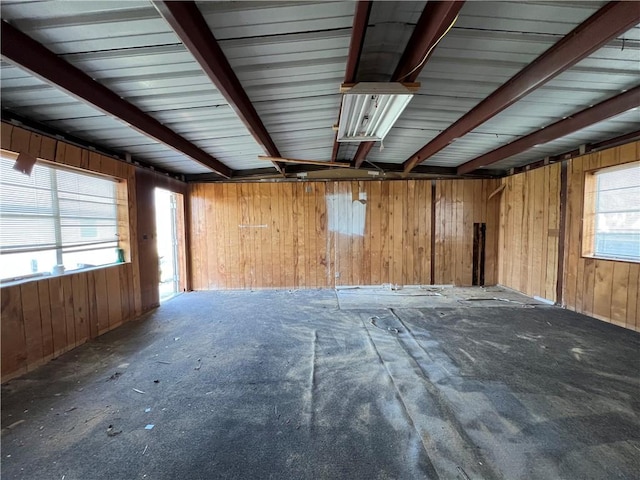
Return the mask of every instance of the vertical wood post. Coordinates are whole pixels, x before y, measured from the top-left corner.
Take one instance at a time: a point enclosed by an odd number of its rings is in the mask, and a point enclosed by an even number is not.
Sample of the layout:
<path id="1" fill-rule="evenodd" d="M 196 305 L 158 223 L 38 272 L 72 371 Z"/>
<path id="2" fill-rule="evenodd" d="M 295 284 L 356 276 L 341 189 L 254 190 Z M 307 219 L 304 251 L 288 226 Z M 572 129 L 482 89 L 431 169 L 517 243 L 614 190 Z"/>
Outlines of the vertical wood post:
<path id="1" fill-rule="evenodd" d="M 568 166 L 568 160 L 563 160 L 561 166 L 560 208 L 559 230 L 558 241 L 558 261 L 557 272 L 556 295 L 556 304 L 561 306 L 564 304 L 563 291 L 565 255 L 566 231 L 566 218 L 568 190 L 568 174 L 567 170 Z"/>

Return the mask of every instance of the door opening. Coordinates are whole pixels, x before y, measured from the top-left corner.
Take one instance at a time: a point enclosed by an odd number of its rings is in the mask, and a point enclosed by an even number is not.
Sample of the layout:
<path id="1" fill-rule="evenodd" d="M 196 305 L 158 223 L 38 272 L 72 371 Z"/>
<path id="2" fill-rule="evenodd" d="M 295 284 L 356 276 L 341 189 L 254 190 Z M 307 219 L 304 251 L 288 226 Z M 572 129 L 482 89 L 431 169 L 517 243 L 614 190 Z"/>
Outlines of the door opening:
<path id="1" fill-rule="evenodd" d="M 159 293 L 160 301 L 167 300 L 179 292 L 179 288 L 180 280 L 178 260 L 179 254 L 179 241 L 177 205 L 177 194 L 160 188 L 155 188 L 156 237 L 159 262 Z"/>

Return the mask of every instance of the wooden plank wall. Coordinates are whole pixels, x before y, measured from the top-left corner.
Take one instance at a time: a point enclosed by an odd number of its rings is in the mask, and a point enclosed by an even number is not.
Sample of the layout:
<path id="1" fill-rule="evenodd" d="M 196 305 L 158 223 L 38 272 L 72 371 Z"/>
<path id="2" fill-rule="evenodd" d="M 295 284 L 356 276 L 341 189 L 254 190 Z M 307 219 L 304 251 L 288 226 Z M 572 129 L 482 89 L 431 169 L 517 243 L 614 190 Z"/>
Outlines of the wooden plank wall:
<path id="1" fill-rule="evenodd" d="M 564 269 L 562 299 L 556 297 L 560 220 L 560 163 L 502 179 L 506 187 L 501 197 L 499 283 L 532 296 L 540 296 L 560 303 L 569 309 L 640 332 L 640 263 L 604 260 L 582 256 L 584 191 L 585 172 L 630 162 L 640 159 L 640 141 L 579 157 L 568 161 L 566 220 L 564 242 Z"/>
<path id="2" fill-rule="evenodd" d="M 137 169 L 135 174 L 136 186 L 135 192 L 136 196 L 136 207 L 138 212 L 136 228 L 138 241 L 139 263 L 145 267 L 140 270 L 140 291 L 142 311 L 147 311 L 160 305 L 159 292 L 159 264 L 156 237 L 157 239 L 155 209 L 155 189 L 159 188 L 185 194 L 187 190 L 187 185 L 172 178 L 160 175 L 148 170 Z M 180 247 L 185 248 L 184 230 L 179 241 Z"/>
<path id="3" fill-rule="evenodd" d="M 335 286 L 372 285 L 390 284 L 397 285 L 410 285 L 431 284 L 431 181 L 408 180 L 404 181 L 369 181 L 335 182 L 329 188 L 333 188 L 329 198 L 333 200 L 333 219 L 329 219 L 329 240 L 333 248 L 335 263 Z"/>
<path id="4" fill-rule="evenodd" d="M 490 285 L 497 283 L 498 247 L 498 229 L 499 199 L 494 197 L 489 201 L 488 196 L 500 185 L 499 180 L 438 180 L 436 185 L 435 212 L 436 216 L 435 235 L 435 284 L 451 284 L 461 286 L 472 285 L 473 233 L 474 223 L 486 223 L 485 284 Z"/>
<path id="5" fill-rule="evenodd" d="M 35 157 L 52 162 L 118 178 L 126 181 L 126 194 L 128 198 L 128 211 L 125 212 L 130 226 L 135 226 L 137 222 L 135 167 L 107 156 L 60 141 L 56 139 L 35 133 L 25 129 L 2 122 L 0 130 L 1 134 L 0 148 L 16 153 L 27 152 Z M 131 262 L 133 267 L 129 283 L 134 286 L 134 309 L 138 314 L 142 312 L 141 299 L 139 292 L 140 278 L 140 265 L 138 261 L 138 241 L 136 228 L 129 228 L 126 241 L 125 254 L 126 259 Z"/>
<path id="6" fill-rule="evenodd" d="M 407 180 L 403 181 L 354 181 L 287 183 L 223 183 L 190 185 L 191 239 L 191 269 L 194 289 L 257 288 L 303 288 L 389 284 L 408 285 L 431 284 L 431 180 Z M 436 257 L 436 283 L 471 284 L 473 222 L 486 222 L 488 227 L 487 256 L 487 284 L 495 283 L 497 276 L 498 201 L 485 202 L 489 194 L 499 181 L 466 180 L 447 183 L 438 193 L 436 214 L 446 215 L 445 230 L 456 229 L 456 238 L 442 237 Z M 457 242 L 469 247 L 455 258 L 457 267 L 449 267 L 449 254 L 456 248 Z"/>
<path id="7" fill-rule="evenodd" d="M 0 148 L 13 152 L 27 152 L 38 158 L 119 178 L 126 180 L 128 207 L 123 205 L 128 221 L 128 247 L 125 253 L 127 263 L 25 282 L 0 287 L 1 306 L 2 374 L 3 382 L 37 366 L 86 341 L 140 315 L 157 304 L 154 299 L 141 296 L 142 288 L 157 295 L 158 283 L 152 284 L 145 272 L 158 270 L 158 257 L 139 255 L 140 250 L 148 245 L 138 234 L 139 218 L 153 218 L 153 203 L 138 204 L 135 193 L 142 192 L 145 199 L 156 186 L 186 192 L 186 184 L 158 175 L 141 171 L 132 165 L 2 122 Z M 137 188 L 137 178 L 144 177 L 141 188 Z"/>
<path id="8" fill-rule="evenodd" d="M 560 173 L 561 165 L 558 163 L 547 167 L 540 168 L 502 179 L 505 188 L 500 195 L 500 226 L 498 283 L 522 292 L 532 297 L 536 296 L 557 302 L 556 293 L 560 220 Z"/>
<path id="9" fill-rule="evenodd" d="M 2 348 L 2 382 L 31 370 L 56 357 L 136 317 L 135 302 L 136 291 L 130 287 L 133 274 L 133 263 L 124 263 L 116 265 L 25 282 L 15 285 L 5 286 L 1 288 Z"/>
<path id="10" fill-rule="evenodd" d="M 594 259 L 582 256 L 582 221 L 584 197 L 585 172 L 597 169 L 640 160 L 640 141 L 629 144 L 582 156 L 570 161 L 568 168 L 567 222 L 565 236 L 565 273 L 563 285 L 563 303 L 569 309 L 640 332 L 640 268 L 640 263 Z"/>
<path id="11" fill-rule="evenodd" d="M 191 240 L 191 277 L 194 289 L 244 289 L 277 287 L 290 288 L 326 287 L 333 285 L 330 275 L 332 260 L 328 252 L 326 225 L 325 183 L 237 183 L 190 184 Z"/>

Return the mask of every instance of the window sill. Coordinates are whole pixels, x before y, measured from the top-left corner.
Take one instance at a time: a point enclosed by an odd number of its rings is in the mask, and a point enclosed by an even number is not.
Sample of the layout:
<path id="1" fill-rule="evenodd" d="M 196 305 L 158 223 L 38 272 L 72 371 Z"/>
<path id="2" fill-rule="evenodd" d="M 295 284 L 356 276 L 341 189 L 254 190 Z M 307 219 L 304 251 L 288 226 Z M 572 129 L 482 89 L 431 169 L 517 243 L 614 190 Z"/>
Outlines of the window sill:
<path id="1" fill-rule="evenodd" d="M 580 258 L 588 259 L 606 261 L 618 262 L 621 263 L 640 264 L 640 260 L 629 259 L 625 259 L 613 257 L 608 257 L 592 255 L 587 255 L 583 254 Z"/>
<path id="2" fill-rule="evenodd" d="M 0 288 L 19 285 L 30 282 L 35 282 L 48 279 L 74 275 L 75 274 L 98 270 L 131 263 L 132 262 L 118 262 L 102 265 L 68 270 L 63 273 L 55 275 L 47 272 L 17 279 L 13 280 L 0 281 Z"/>

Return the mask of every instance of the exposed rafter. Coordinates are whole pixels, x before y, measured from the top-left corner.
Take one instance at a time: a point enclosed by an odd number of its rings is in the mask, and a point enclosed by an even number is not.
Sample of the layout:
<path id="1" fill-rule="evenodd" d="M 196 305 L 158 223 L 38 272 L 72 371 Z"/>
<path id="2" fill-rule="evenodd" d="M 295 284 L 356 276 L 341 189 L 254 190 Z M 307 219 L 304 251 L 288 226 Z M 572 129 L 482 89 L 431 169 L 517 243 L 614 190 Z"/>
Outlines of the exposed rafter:
<path id="1" fill-rule="evenodd" d="M 204 71 L 232 108 L 267 155 L 274 157 L 280 157 L 281 155 L 227 59 L 197 6 L 193 1 L 152 1 L 158 11 L 169 24 L 185 46 L 194 57 Z M 276 162 L 272 162 L 280 173 L 284 174 L 284 167 Z"/>
<path id="2" fill-rule="evenodd" d="M 357 179 L 362 181 L 369 180 L 386 180 L 414 178 L 419 179 L 430 178 L 434 179 L 443 178 L 464 178 L 457 174 L 455 167 L 447 167 L 428 165 L 420 166 L 413 170 L 410 175 L 404 174 L 401 164 L 389 163 L 377 163 L 367 162 L 370 166 L 369 171 L 375 171 L 378 175 L 371 175 L 364 169 L 357 170 L 337 169 L 333 168 L 325 162 L 321 165 L 309 164 L 289 165 L 286 179 L 274 173 L 272 169 L 262 168 L 238 171 L 230 180 L 238 182 L 261 180 L 277 182 L 284 181 L 299 181 L 301 178 L 300 174 L 311 174 L 301 177 L 315 181 L 326 179 Z M 463 177 L 478 179 L 498 178 L 506 176 L 507 172 L 503 171 L 484 169 Z M 205 182 L 230 181 L 221 179 L 211 174 L 188 174 L 184 176 L 186 182 Z M 342 176 L 339 172 L 349 172 Z M 317 174 L 327 173 L 326 177 Z"/>
<path id="3" fill-rule="evenodd" d="M 623 113 L 640 106 L 640 86 L 639 86 L 570 116 L 494 150 L 480 156 L 461 165 L 456 169 L 459 175 L 470 173 L 480 168 L 488 166 L 525 151 L 539 144 L 543 144 L 563 137 L 612 117 Z"/>
<path id="4" fill-rule="evenodd" d="M 331 167 L 350 168 L 350 164 L 341 162 L 327 162 L 310 160 L 300 159 L 293 159 L 278 157 L 276 158 L 264 156 L 258 156 L 258 159 L 262 160 L 271 161 L 276 161 L 286 163 L 300 164 L 307 165 L 313 165 L 318 166 Z"/>
<path id="5" fill-rule="evenodd" d="M 428 61 L 440 39 L 452 25 L 465 1 L 428 1 L 414 29 L 410 39 L 391 79 L 392 82 L 402 81 L 407 82 L 414 82 Z M 376 142 L 361 142 L 352 161 L 356 168 L 360 167 Z"/>
<path id="6" fill-rule="evenodd" d="M 594 143 L 582 145 L 578 148 L 564 153 L 552 156 L 518 167 L 509 170 L 509 174 L 514 174 L 542 167 L 550 164 L 572 159 L 583 155 L 622 145 L 640 140 L 640 129 L 632 132 Z M 475 170 L 474 174 L 482 172 L 482 170 Z"/>
<path id="7" fill-rule="evenodd" d="M 450 144 L 454 140 L 463 136 L 569 68 L 627 30 L 640 23 L 640 10 L 637 3 L 621 1 L 609 3 L 569 33 L 562 39 L 476 106 L 461 118 L 424 146 L 404 162 L 404 171 L 408 172 Z"/>
<path id="8" fill-rule="evenodd" d="M 362 51 L 365 36 L 370 14 L 372 3 L 370 0 L 360 0 L 356 5 L 355 9 L 348 55 L 347 64 L 345 71 L 344 83 L 354 83 L 358 66 Z M 337 157 L 339 146 L 336 133 L 332 152 L 331 161 L 335 162 Z M 341 111 L 342 105 L 339 106 Z"/>
<path id="9" fill-rule="evenodd" d="M 62 59 L 42 45 L 3 20 L 1 31 L 1 52 L 3 58 L 25 70 L 49 84 L 64 90 L 73 96 L 111 116 L 115 117 L 128 124 L 137 131 L 162 143 L 184 154 L 222 176 L 228 178 L 232 175 L 232 170 L 221 162 L 141 110 L 123 99 L 118 95 L 93 79 L 79 69 Z"/>
<path id="10" fill-rule="evenodd" d="M 587 145 L 586 150 L 588 152 L 592 152 L 601 150 L 611 148 L 640 140 L 640 130 L 636 130 L 632 132 L 611 138 L 598 142 L 592 143 Z"/>

